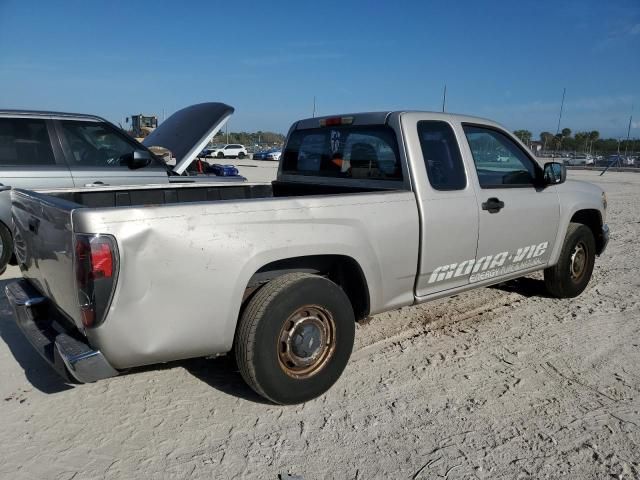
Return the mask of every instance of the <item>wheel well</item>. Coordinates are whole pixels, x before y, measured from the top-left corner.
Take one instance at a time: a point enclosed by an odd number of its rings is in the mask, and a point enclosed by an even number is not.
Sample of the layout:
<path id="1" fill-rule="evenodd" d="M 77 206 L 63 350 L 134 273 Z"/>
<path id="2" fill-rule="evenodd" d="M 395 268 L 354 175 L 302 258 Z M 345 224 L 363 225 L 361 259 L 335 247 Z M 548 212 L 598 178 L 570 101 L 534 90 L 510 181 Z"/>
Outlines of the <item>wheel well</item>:
<path id="1" fill-rule="evenodd" d="M 580 210 L 574 213 L 570 221 L 573 223 L 579 223 L 589 227 L 593 234 L 596 242 L 596 252 L 599 256 L 604 246 L 604 241 L 602 229 L 602 220 L 600 212 L 594 209 L 586 209 L 584 210 Z"/>
<path id="2" fill-rule="evenodd" d="M 342 288 L 350 300 L 357 320 L 363 319 L 368 316 L 370 307 L 369 292 L 365 277 L 358 263 L 351 257 L 339 255 L 315 255 L 309 256 L 295 257 L 272 262 L 259 269 L 251 278 L 246 288 L 243 303 L 247 301 L 260 287 L 277 277 L 288 273 L 301 272 L 310 273 L 325 276 Z"/>

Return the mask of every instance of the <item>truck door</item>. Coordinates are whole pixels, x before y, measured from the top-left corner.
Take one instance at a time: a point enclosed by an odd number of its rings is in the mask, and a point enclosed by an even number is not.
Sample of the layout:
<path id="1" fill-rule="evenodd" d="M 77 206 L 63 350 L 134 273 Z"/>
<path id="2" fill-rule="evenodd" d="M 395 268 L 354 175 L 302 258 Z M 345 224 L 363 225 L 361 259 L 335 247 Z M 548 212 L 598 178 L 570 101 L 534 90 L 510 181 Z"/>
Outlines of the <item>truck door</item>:
<path id="1" fill-rule="evenodd" d="M 470 283 L 498 278 L 548 262 L 557 233 L 559 221 L 559 198 L 554 185 L 543 188 L 537 187 L 536 179 L 540 173 L 540 167 L 509 134 L 499 129 L 485 125 L 462 124 L 477 175 L 476 181 L 478 189 L 477 208 L 479 220 L 478 246 L 475 264 L 471 271 Z"/>
<path id="2" fill-rule="evenodd" d="M 414 174 L 414 187 L 418 200 L 420 219 L 420 244 L 419 271 L 416 279 L 415 294 L 419 297 L 466 285 L 469 281 L 468 265 L 475 259 L 478 233 L 478 216 L 475 191 L 463 161 L 453 125 L 446 121 L 429 119 L 428 115 L 416 113 L 407 113 L 402 116 L 403 131 L 405 132 Z"/>
<path id="3" fill-rule="evenodd" d="M 135 150 L 144 148 L 105 122 L 86 120 L 59 120 L 57 124 L 57 128 L 74 183 L 76 187 L 112 185 L 130 185 L 168 183 L 167 168 L 155 159 L 151 165 L 134 170 L 129 169 L 123 162 L 124 157 L 131 154 Z"/>

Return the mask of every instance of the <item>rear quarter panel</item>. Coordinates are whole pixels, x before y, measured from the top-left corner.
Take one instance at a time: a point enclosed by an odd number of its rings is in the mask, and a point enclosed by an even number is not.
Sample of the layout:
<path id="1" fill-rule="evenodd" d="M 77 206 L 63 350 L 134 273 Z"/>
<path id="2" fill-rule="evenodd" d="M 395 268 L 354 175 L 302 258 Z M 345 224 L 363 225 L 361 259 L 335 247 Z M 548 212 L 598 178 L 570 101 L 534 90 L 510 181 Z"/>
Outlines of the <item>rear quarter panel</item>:
<path id="1" fill-rule="evenodd" d="M 76 232 L 112 234 L 117 238 L 120 255 L 120 274 L 111 307 L 104 324 L 87 332 L 91 343 L 101 350 L 116 368 L 121 368 L 226 352 L 231 348 L 245 287 L 253 274 L 263 266 L 273 261 L 299 256 L 329 254 L 350 256 L 359 263 L 368 283 L 372 313 L 414 303 L 413 291 L 418 255 L 418 219 L 416 201 L 412 192 L 383 192 L 332 196 L 282 198 L 119 209 L 79 209 L 74 212 L 74 228 Z"/>

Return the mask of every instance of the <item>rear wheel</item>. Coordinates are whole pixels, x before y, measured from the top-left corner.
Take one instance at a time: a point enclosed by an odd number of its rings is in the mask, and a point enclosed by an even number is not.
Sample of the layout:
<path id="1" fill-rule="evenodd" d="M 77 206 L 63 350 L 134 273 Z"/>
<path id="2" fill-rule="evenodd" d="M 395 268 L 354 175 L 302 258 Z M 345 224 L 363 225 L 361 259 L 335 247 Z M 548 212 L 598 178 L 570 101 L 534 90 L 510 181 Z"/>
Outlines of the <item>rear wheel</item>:
<path id="1" fill-rule="evenodd" d="M 13 242 L 11 234 L 8 228 L 4 224 L 0 223 L 0 274 L 4 273 L 11 257 L 13 252 Z"/>
<path id="2" fill-rule="evenodd" d="M 244 152 L 240 152 L 238 155 L 239 160 L 240 159 L 243 159 L 245 157 L 245 153 Z"/>
<path id="3" fill-rule="evenodd" d="M 241 317 L 234 344 L 237 363 L 244 380 L 259 394 L 276 403 L 283 404 L 293 404 L 308 401 L 326 392 L 337 380 L 346 366 L 353 347 L 355 331 L 355 318 L 349 299 L 340 287 L 326 278 L 310 274 L 294 273 L 281 276 L 261 288 L 249 302 Z"/>
<path id="4" fill-rule="evenodd" d="M 590 228 L 582 224 L 570 223 L 567 232 L 558 262 L 555 266 L 545 269 L 544 274 L 545 285 L 549 293 L 558 298 L 574 298 L 584 291 L 588 284 L 592 274 L 595 262 L 595 239 Z"/>

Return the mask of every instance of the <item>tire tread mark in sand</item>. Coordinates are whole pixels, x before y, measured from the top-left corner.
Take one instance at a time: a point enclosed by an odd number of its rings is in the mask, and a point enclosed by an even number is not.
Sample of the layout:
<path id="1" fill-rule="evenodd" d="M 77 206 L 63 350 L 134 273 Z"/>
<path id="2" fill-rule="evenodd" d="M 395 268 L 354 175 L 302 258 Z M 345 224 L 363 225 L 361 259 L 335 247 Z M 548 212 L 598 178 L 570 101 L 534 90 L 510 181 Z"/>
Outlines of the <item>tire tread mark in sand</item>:
<path id="1" fill-rule="evenodd" d="M 484 320 L 491 320 L 494 316 L 486 316 L 485 314 L 495 313 L 497 316 L 498 310 L 509 307 L 523 300 L 514 296 L 513 300 L 509 301 L 510 295 L 505 297 L 501 296 L 497 298 L 492 302 L 486 303 L 479 307 L 456 314 L 439 318 L 437 322 L 430 323 L 424 326 L 411 328 L 396 334 L 363 346 L 352 353 L 352 360 L 358 360 L 366 352 L 377 347 L 383 347 L 389 344 L 395 345 L 408 340 L 411 341 L 423 337 L 431 332 L 443 329 L 476 317 L 480 317 Z"/>
<path id="2" fill-rule="evenodd" d="M 592 391 L 597 394 L 617 403 L 621 400 L 616 399 L 585 383 L 579 380 L 574 377 L 569 376 L 561 372 L 550 362 L 545 362 L 545 366 L 546 365 L 558 376 L 566 380 L 577 384 Z M 544 365 L 541 365 L 545 371 Z"/>

